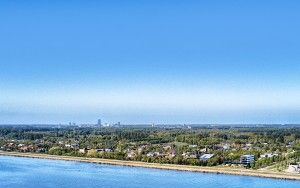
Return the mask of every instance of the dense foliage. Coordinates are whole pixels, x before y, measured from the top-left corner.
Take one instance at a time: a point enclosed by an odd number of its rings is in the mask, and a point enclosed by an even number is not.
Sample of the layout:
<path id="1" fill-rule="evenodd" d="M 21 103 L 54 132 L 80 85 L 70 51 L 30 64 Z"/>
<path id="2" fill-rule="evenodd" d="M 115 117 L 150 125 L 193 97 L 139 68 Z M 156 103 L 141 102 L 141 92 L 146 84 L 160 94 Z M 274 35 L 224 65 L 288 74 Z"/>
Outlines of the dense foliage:
<path id="1" fill-rule="evenodd" d="M 233 128 L 227 127 L 203 128 L 199 127 L 187 128 L 134 128 L 130 127 L 118 128 L 111 127 L 107 128 L 77 127 L 53 128 L 27 127 L 0 127 L 0 145 L 2 150 L 9 151 L 32 152 L 48 153 L 54 155 L 60 155 L 81 156 L 103 158 L 126 160 L 133 160 L 149 162 L 180 164 L 208 166 L 223 165 L 223 164 L 232 165 L 239 164 L 240 156 L 244 154 L 251 154 L 255 155 L 255 161 L 251 165 L 252 168 L 263 168 L 268 166 L 277 165 L 279 169 L 283 169 L 287 164 L 300 162 L 300 128 Z M 214 154 L 209 160 L 200 160 L 199 157 L 206 153 Z M 266 153 L 270 155 L 265 157 Z"/>

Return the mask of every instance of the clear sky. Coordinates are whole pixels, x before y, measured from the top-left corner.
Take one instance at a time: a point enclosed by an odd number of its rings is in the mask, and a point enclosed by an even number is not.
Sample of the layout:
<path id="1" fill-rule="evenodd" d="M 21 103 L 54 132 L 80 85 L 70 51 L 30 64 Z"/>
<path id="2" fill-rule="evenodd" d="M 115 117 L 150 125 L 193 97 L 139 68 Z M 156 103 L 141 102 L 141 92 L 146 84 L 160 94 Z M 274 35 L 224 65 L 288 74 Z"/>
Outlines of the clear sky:
<path id="1" fill-rule="evenodd" d="M 239 0 L 215 1 L 140 0 L 66 1 L 61 0 L 45 1 L 35 0 L 21 1 L 1 0 L 0 8 L 0 124 L 11 123 L 40 123 L 95 122 L 100 117 L 104 122 L 143 123 L 300 123 L 300 1 L 283 1 L 270 0 L 248 1 Z"/>

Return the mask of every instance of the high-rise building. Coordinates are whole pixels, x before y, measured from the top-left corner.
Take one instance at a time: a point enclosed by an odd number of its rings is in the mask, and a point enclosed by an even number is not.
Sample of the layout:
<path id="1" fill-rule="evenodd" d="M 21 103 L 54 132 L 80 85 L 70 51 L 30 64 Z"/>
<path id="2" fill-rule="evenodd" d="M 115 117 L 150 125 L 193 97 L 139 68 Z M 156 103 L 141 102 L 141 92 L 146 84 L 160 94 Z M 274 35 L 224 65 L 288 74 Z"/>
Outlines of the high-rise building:
<path id="1" fill-rule="evenodd" d="M 101 119 L 98 119 L 97 126 L 100 126 L 101 128 L 102 124 Z"/>

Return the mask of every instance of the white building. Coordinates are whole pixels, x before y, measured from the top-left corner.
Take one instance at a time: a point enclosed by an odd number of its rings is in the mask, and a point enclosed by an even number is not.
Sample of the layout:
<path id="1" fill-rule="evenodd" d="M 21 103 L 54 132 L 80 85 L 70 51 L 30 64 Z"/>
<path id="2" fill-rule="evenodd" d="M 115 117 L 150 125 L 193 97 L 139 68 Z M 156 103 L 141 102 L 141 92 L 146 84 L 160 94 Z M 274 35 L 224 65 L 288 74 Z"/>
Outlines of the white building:
<path id="1" fill-rule="evenodd" d="M 230 145 L 229 144 L 225 144 L 221 147 L 225 150 L 229 150 L 230 149 Z"/>
<path id="2" fill-rule="evenodd" d="M 268 153 L 264 153 L 266 154 L 263 154 L 259 157 L 264 158 L 271 158 L 275 156 L 278 156 L 278 154 Z"/>
<path id="3" fill-rule="evenodd" d="M 157 157 L 161 155 L 159 152 L 149 152 L 147 155 L 147 157 Z"/>
<path id="4" fill-rule="evenodd" d="M 213 157 L 215 155 L 213 154 L 204 154 L 200 156 L 200 160 L 205 161 L 206 161 Z"/>
<path id="5" fill-rule="evenodd" d="M 299 164 L 297 165 L 289 165 L 288 169 L 286 171 L 290 173 L 300 173 L 300 165 Z"/>
<path id="6" fill-rule="evenodd" d="M 86 154 L 88 150 L 86 149 L 88 148 L 82 148 L 84 149 L 79 149 L 79 153 L 85 154 L 85 152 Z"/>

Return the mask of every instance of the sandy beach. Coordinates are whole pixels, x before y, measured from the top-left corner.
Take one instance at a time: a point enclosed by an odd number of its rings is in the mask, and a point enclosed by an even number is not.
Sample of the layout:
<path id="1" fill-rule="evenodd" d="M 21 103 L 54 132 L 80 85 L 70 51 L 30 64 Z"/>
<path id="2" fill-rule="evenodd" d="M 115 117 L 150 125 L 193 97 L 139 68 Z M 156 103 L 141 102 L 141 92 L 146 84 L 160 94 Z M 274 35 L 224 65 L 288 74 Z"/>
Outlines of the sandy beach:
<path id="1" fill-rule="evenodd" d="M 295 174 L 283 172 L 277 172 L 265 170 L 251 170 L 242 168 L 226 167 L 202 167 L 196 166 L 180 165 L 166 164 L 150 163 L 134 161 L 114 160 L 107 159 L 91 158 L 78 157 L 64 156 L 59 156 L 43 154 L 30 153 L 6 152 L 0 151 L 0 155 L 5 156 L 23 157 L 34 158 L 57 160 L 74 161 L 90 163 L 105 164 L 116 165 L 127 166 L 138 167 L 151 168 L 167 170 L 189 171 L 192 172 L 211 173 L 235 175 L 250 176 L 269 178 L 283 179 L 296 180 L 300 180 L 300 174 Z"/>

